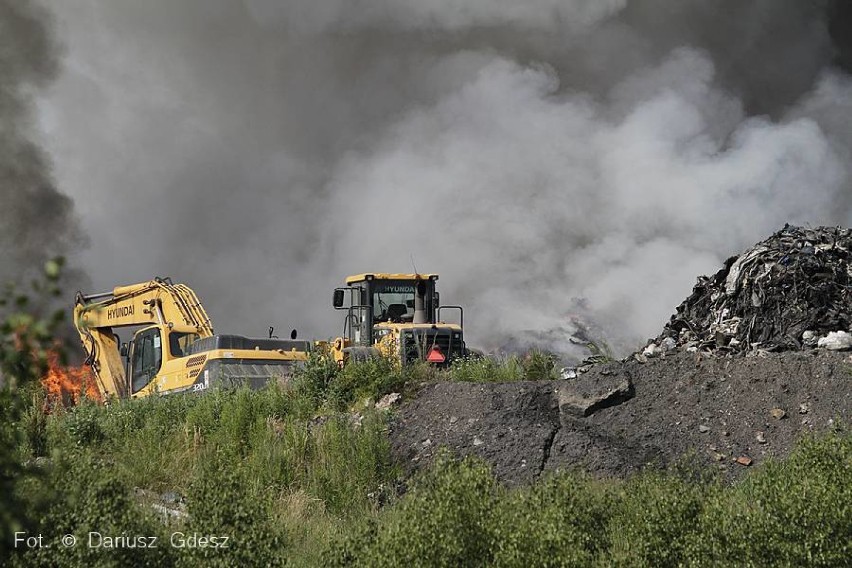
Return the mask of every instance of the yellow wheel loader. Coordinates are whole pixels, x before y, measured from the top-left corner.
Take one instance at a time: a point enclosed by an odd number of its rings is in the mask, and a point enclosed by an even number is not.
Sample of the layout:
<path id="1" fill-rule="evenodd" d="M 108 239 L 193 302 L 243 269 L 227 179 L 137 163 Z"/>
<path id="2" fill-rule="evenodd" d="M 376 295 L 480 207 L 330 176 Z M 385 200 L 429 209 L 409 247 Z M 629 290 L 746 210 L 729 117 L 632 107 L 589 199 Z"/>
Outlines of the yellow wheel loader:
<path id="1" fill-rule="evenodd" d="M 118 287 L 110 292 L 88 295 L 78 292 L 75 299 L 74 322 L 86 354 L 85 363 L 91 367 L 104 400 L 115 398 L 142 397 L 157 393 L 164 394 L 207 390 L 216 387 L 233 387 L 245 385 L 256 389 L 270 381 L 285 379 L 291 375 L 295 367 L 307 360 L 311 345 L 309 341 L 295 341 L 295 330 L 289 340 L 248 338 L 236 335 L 215 335 L 209 318 L 195 292 L 183 284 L 173 284 L 170 279 L 156 278 L 148 282 Z M 135 331 L 130 342 L 122 344 L 116 333 L 121 328 Z"/>
<path id="2" fill-rule="evenodd" d="M 389 357 L 403 366 L 414 361 L 424 361 L 437 366 L 447 366 L 455 359 L 469 355 L 463 333 L 463 308 L 459 306 L 440 306 L 436 284 L 438 274 L 365 273 L 346 277 L 345 286 L 334 290 L 333 308 L 346 311 L 343 335 L 332 341 L 329 347 L 331 354 L 341 367 L 350 360 L 364 360 L 373 357 Z M 459 324 L 445 323 L 440 319 L 443 310 L 455 310 L 458 314 Z"/>

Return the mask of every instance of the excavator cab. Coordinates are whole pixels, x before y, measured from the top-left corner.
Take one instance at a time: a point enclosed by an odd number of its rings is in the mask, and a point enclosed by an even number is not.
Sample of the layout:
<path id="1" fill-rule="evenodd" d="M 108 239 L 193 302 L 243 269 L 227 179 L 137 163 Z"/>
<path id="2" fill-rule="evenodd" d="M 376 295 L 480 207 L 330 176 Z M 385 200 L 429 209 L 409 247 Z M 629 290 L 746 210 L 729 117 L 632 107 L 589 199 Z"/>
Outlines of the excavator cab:
<path id="1" fill-rule="evenodd" d="M 188 353 L 191 344 L 200 339 L 200 336 L 195 328 L 188 328 L 182 329 L 174 326 L 170 329 L 155 325 L 141 329 L 136 332 L 130 343 L 122 346 L 122 354 L 127 360 L 126 376 L 129 377 L 131 393 L 135 394 L 148 385 L 153 378 L 158 375 L 164 361 L 185 357 Z"/>

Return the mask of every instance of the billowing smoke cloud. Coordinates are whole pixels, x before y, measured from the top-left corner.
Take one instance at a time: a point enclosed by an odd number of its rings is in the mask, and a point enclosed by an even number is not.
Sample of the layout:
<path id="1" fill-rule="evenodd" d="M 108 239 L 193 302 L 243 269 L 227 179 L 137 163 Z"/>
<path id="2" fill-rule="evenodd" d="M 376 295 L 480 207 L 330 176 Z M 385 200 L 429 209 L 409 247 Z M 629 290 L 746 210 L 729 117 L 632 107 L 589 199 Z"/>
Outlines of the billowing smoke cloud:
<path id="1" fill-rule="evenodd" d="M 72 253 L 80 238 L 73 214 L 72 201 L 57 189 L 52 178 L 49 158 L 33 141 L 33 93 L 47 85 L 56 74 L 58 53 L 46 23 L 48 19 L 45 11 L 28 1 L 0 0 L 0 285 L 20 282 L 35 275 L 49 257 Z"/>
<path id="2" fill-rule="evenodd" d="M 565 350 L 575 317 L 594 319 L 620 350 L 655 334 L 699 274 L 714 271 L 725 258 L 787 223 L 850 223 L 848 156 L 852 141 L 848 47 L 838 40 L 839 4 L 824 1 L 762 0 L 745 3 L 733 0 L 538 0 L 524 3 L 444 0 L 343 2 L 198 0 L 94 3 L 53 1 L 67 49 L 66 72 L 41 107 L 45 137 L 57 160 L 57 175 L 74 196 L 93 243 L 86 261 L 99 288 L 169 274 L 190 284 L 200 293 L 220 330 L 261 334 L 268 324 L 298 327 L 305 335 L 332 336 L 343 325 L 330 305 L 330 292 L 348 272 L 413 270 L 441 273 L 443 302 L 465 304 L 467 329 L 475 343 L 491 346 L 532 336 Z"/>

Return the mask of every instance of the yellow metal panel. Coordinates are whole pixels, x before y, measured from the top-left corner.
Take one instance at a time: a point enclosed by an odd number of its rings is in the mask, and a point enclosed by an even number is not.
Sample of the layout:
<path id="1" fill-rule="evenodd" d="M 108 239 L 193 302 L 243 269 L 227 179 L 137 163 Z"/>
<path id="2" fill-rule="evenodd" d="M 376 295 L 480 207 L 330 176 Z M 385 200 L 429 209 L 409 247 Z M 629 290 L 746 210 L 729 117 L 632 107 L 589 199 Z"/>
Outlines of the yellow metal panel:
<path id="1" fill-rule="evenodd" d="M 416 274 L 410 273 L 406 274 L 398 273 L 364 273 L 350 276 L 345 279 L 346 284 L 351 284 L 364 281 L 369 277 L 375 280 L 409 280 L 413 281 L 418 280 L 438 279 L 438 274 Z"/>

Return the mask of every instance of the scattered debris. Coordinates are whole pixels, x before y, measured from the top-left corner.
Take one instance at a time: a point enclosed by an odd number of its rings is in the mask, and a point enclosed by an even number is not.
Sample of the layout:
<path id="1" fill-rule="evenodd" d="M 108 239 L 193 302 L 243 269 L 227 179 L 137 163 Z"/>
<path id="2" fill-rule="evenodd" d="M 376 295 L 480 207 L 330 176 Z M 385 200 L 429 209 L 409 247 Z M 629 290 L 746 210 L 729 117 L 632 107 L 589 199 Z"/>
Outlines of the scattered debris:
<path id="1" fill-rule="evenodd" d="M 811 330 L 805 330 L 802 335 L 802 343 L 807 347 L 817 347 L 819 340 L 819 335 L 815 332 Z"/>
<path id="2" fill-rule="evenodd" d="M 656 357 L 660 353 L 661 349 L 656 343 L 651 343 L 643 350 L 642 355 L 648 358 Z"/>
<path id="3" fill-rule="evenodd" d="M 739 464 L 747 467 L 751 465 L 754 461 L 752 459 L 746 456 L 741 456 L 737 458 L 736 458 L 735 462 Z"/>
<path id="4" fill-rule="evenodd" d="M 676 341 L 678 346 L 727 353 L 744 353 L 760 349 L 767 351 L 796 350 L 813 345 L 815 341 L 829 349 L 849 349 L 852 345 L 852 335 L 847 334 L 852 320 L 852 230 L 824 227 L 809 229 L 786 225 L 783 229 L 739 255 L 728 259 L 722 269 L 712 277 L 700 276 L 691 295 L 679 306 L 662 333 L 652 345 L 661 345 L 668 339 Z M 647 355 L 650 345 L 642 352 Z"/>
<path id="5" fill-rule="evenodd" d="M 852 349 L 852 335 L 844 331 L 837 331 L 835 332 L 829 332 L 826 337 L 819 338 L 817 342 L 817 347 L 838 351 Z"/>
<path id="6" fill-rule="evenodd" d="M 810 405 L 807 403 L 801 403 L 799 407 L 799 414 L 806 414 L 808 413 L 810 409 Z"/>
<path id="7" fill-rule="evenodd" d="M 784 419 L 787 415 L 786 411 L 780 408 L 772 408 L 774 409 L 770 410 L 770 415 L 774 418 L 778 420 Z"/>
<path id="8" fill-rule="evenodd" d="M 708 426 L 701 424 L 703 425 L 699 425 L 698 430 L 702 433 L 706 433 L 710 431 L 710 429 Z"/>
<path id="9" fill-rule="evenodd" d="M 395 393 L 390 393 L 382 397 L 375 405 L 376 409 L 381 410 L 389 410 L 393 406 L 400 401 L 401 397 L 401 393 L 393 392 Z"/>
<path id="10" fill-rule="evenodd" d="M 576 368 L 572 367 L 565 367 L 561 369 L 560 374 L 561 378 L 566 380 L 576 378 L 578 375 Z"/>
<path id="11" fill-rule="evenodd" d="M 149 506 L 161 516 L 160 520 L 166 525 L 170 525 L 176 519 L 184 520 L 188 517 L 185 500 L 178 492 L 171 491 L 160 494 L 143 488 L 135 487 L 133 490 L 134 496 L 139 504 Z"/>
<path id="12" fill-rule="evenodd" d="M 758 431 L 756 435 L 756 439 L 758 443 L 762 444 L 766 444 L 767 440 L 765 439 L 764 432 L 760 431 Z"/>
<path id="13" fill-rule="evenodd" d="M 473 441 L 473 445 L 476 446 L 480 446 L 484 444 L 484 443 L 481 438 L 477 437 L 474 437 Z"/>

